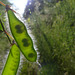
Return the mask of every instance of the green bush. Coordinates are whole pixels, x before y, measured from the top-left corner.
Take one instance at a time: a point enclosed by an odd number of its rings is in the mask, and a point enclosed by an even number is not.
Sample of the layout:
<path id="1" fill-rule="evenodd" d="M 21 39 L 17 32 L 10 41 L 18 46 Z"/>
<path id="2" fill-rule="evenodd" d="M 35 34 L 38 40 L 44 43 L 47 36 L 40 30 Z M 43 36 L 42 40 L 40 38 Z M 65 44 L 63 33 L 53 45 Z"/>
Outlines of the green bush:
<path id="1" fill-rule="evenodd" d="M 39 61 L 43 67 L 42 68 L 42 75 L 48 75 L 48 73 L 50 69 L 51 68 L 53 68 L 54 69 L 54 73 L 57 72 L 57 74 L 58 75 L 65 75 L 63 74 L 73 75 L 75 74 L 74 69 L 75 71 L 75 62 L 74 64 L 75 60 L 75 54 L 74 56 L 75 52 L 75 18 L 74 20 L 75 16 L 75 0 L 62 0 L 64 1 L 60 1 L 53 5 L 53 7 L 51 7 L 47 6 L 51 4 L 48 4 L 44 3 L 43 9 L 45 14 L 43 14 L 39 13 L 43 10 L 39 11 L 38 9 L 39 14 L 35 8 L 35 12 L 31 13 L 33 14 L 29 16 L 27 20 L 28 23 L 31 28 L 32 31 L 37 41 L 36 44 L 38 48 L 38 50 L 40 53 L 40 57 Z M 55 65 L 57 69 L 56 70 L 55 67 L 51 67 L 54 63 Z M 52 75 L 56 75 L 56 74 L 54 74 Z M 49 65 L 50 67 L 48 68 Z M 53 64 L 51 64 L 52 62 Z"/>

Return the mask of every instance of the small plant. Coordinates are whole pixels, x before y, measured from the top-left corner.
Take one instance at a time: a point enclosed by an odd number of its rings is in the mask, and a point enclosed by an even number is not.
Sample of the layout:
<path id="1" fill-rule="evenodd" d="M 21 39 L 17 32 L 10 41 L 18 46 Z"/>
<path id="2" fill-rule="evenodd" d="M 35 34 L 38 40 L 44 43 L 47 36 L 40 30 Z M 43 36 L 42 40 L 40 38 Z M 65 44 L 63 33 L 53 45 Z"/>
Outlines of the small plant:
<path id="1" fill-rule="evenodd" d="M 6 7 L 6 11 L 7 11 L 9 23 L 11 32 L 13 36 L 13 38 L 7 33 L 0 19 L 0 31 L 4 31 L 8 38 L 10 42 L 11 46 L 11 47 L 7 60 L 3 70 L 2 75 L 16 75 L 19 64 L 20 58 L 20 50 L 24 56 L 25 56 L 28 61 L 32 62 L 36 62 L 37 58 L 37 53 L 34 48 L 33 45 L 32 39 L 30 37 L 27 32 L 25 25 L 15 16 L 13 12 L 17 13 L 12 9 L 11 9 L 9 5 L 6 5 L 0 1 L 0 5 L 1 4 Z M 12 39 L 13 40 L 10 39 L 11 37 Z"/>

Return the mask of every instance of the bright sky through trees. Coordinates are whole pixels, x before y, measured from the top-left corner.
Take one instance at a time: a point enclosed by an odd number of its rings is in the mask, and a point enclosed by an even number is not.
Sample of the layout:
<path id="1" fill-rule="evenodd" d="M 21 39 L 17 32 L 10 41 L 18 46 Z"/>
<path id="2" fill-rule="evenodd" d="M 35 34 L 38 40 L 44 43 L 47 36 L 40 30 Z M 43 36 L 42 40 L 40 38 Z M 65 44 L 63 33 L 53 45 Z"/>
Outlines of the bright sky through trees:
<path id="1" fill-rule="evenodd" d="M 18 9 L 18 12 L 21 14 L 23 14 L 24 10 L 28 0 L 9 0 L 10 3 L 12 3 L 14 8 Z"/>

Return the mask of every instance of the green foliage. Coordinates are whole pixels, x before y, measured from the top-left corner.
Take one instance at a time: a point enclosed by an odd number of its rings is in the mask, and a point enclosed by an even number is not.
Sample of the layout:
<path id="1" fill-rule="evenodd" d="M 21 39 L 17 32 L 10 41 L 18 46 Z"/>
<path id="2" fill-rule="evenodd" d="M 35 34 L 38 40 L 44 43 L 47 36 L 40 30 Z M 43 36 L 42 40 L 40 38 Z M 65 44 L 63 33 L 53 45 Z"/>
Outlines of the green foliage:
<path id="1" fill-rule="evenodd" d="M 10 26 L 11 32 L 13 29 L 12 35 L 13 33 L 13 37 L 15 33 L 16 34 L 15 37 L 16 35 L 15 39 L 16 37 L 15 41 L 17 39 L 18 44 L 18 48 L 15 44 L 13 46 L 14 41 L 12 44 L 11 50 L 10 51 L 5 65 L 3 70 L 2 75 L 16 75 L 19 64 L 20 58 L 20 52 L 18 51 L 19 49 L 19 47 L 24 55 L 25 57 L 26 55 L 26 57 L 29 61 L 34 62 L 37 60 L 37 54 L 33 47 L 33 44 L 31 39 L 27 33 L 27 31 L 23 23 L 18 20 L 13 13 L 14 12 L 8 9 L 11 9 L 7 6 L 9 5 L 6 5 L 6 9 L 8 14 L 8 17 L 10 25 L 13 25 L 11 26 L 13 27 Z M 3 26 L 3 23 L 2 26 L 0 24 L 0 30 L 4 31 L 10 41 L 11 41 L 9 37 L 9 34 L 8 34 Z M 15 21 L 10 21 L 13 19 Z M 2 19 L 5 17 L 0 18 Z M 34 71 L 32 74 L 33 75 Z"/>
<path id="2" fill-rule="evenodd" d="M 20 57 L 20 52 L 18 47 L 14 44 L 11 48 L 11 49 L 8 56 L 6 63 L 3 70 L 2 75 L 16 75 L 18 67 L 19 67 Z"/>
<path id="3" fill-rule="evenodd" d="M 0 32 L 4 31 L 3 30 L 0 22 Z"/>
<path id="4" fill-rule="evenodd" d="M 34 34 L 37 41 L 36 44 L 38 48 L 38 50 L 40 53 L 40 57 L 39 62 L 40 62 L 42 66 L 40 70 L 41 71 L 36 72 L 34 69 L 38 70 L 39 69 L 37 66 L 37 69 L 32 67 L 32 64 L 27 62 L 28 61 L 24 61 L 23 64 L 23 66 L 21 70 L 22 72 L 22 74 L 20 75 L 25 75 L 29 74 L 34 75 L 50 75 L 48 74 L 55 75 L 75 75 L 75 0 L 52 0 L 50 1 L 53 1 L 53 3 L 47 2 L 49 1 L 51 0 L 49 0 L 35 0 L 35 3 L 37 3 L 33 5 L 32 3 L 32 6 L 36 5 L 35 6 L 35 7 L 33 11 L 32 12 L 32 16 L 30 12 L 30 10 L 28 15 L 26 14 L 28 19 L 28 23 L 30 27 L 31 25 L 31 29 L 33 33 Z M 21 35 L 16 34 L 22 32 L 21 28 L 20 26 L 19 28 L 19 24 L 18 22 L 17 24 L 15 20 L 13 24 L 12 22 L 12 25 L 14 25 L 15 22 L 15 24 L 15 26 L 12 26 L 13 27 L 12 31 L 13 31 L 14 36 L 18 35 L 18 37 L 16 37 L 17 40 L 16 40 L 19 46 L 22 51 L 24 49 L 21 49 L 22 47 L 23 46 L 22 40 L 24 38 L 20 38 Z M 27 44 L 27 40 L 25 38 L 23 41 L 26 41 L 26 44 L 24 44 L 25 46 Z M 16 19 L 12 17 L 8 17 L 10 18 L 11 21 L 12 19 L 13 18 L 14 20 Z M 36 10 L 36 6 L 38 5 L 38 7 Z M 16 24 L 18 25 L 15 29 Z M 20 43 L 18 43 L 18 41 L 19 39 Z M 29 52 L 25 51 L 27 55 L 27 53 Z M 25 28 L 23 27 L 22 27 L 23 30 Z M 11 14 L 10 14 L 11 16 L 13 15 Z M 9 11 L 8 14 L 10 13 Z M 39 4 L 40 2 L 40 6 Z M 30 8 L 29 6 L 28 8 Z M 10 24 L 11 26 L 11 22 Z M 23 35 L 22 37 L 24 37 Z M 21 46 L 20 44 L 21 44 L 22 44 Z M 31 54 L 30 56 L 32 56 Z M 36 68 L 36 65 L 35 66 Z"/>
<path id="5" fill-rule="evenodd" d="M 5 7 L 3 7 L 0 3 L 0 19 L 2 19 L 2 21 L 5 21 Z M 9 4 L 8 0 L 0 0 L 1 1 L 6 4 Z"/>
<path id="6" fill-rule="evenodd" d="M 5 65 L 3 70 L 2 75 L 10 75 L 11 74 L 12 75 L 16 75 L 18 67 L 19 67 L 20 58 L 20 54 L 19 49 L 15 44 L 13 44 L 10 51 Z M 1 21 L 0 19 L 0 24 L 2 28 L 2 31 L 6 32 L 2 22 Z M 7 33 L 5 33 L 7 36 L 9 40 L 10 40 L 10 39 Z M 5 41 L 4 40 L 4 42 L 5 42 Z"/>
<path id="7" fill-rule="evenodd" d="M 4 34 L 4 33 L 0 33 L 0 55 L 4 55 L 9 47 L 9 43 L 5 35 Z M 5 21 L 5 16 L 4 18 L 5 14 L 5 10 L 3 9 L 5 9 L 0 3 L 0 18 L 4 23 Z M 3 2 L 8 4 L 8 1 L 6 0 L 0 0 L 0 1 L 4 1 Z M 3 31 L 1 24 L 0 26 L 0 31 L 2 32 L 2 29 Z M 7 43 L 8 43 L 8 44 L 7 45 Z"/>
<path id="8" fill-rule="evenodd" d="M 3 66 L 3 59 L 5 59 L 5 54 L 7 54 L 8 49 L 9 51 L 9 45 L 10 47 L 9 42 L 4 33 L 4 32 L 1 31 L 3 30 L 0 24 L 0 30 L 1 28 L 0 35 L 0 74 Z M 1 6 L 3 5 L 0 4 L 0 20 L 1 18 L 2 22 L 5 22 L 5 8 Z M 0 0 L 0 1 L 4 1 L 3 2 L 8 4 L 8 1 L 6 0 Z M 2 32 L 2 33 L 1 34 L 1 32 Z M 8 44 L 7 45 L 7 43 L 8 43 Z"/>
<path id="9" fill-rule="evenodd" d="M 0 55 L 4 55 L 9 47 L 9 42 L 4 34 L 5 33 L 0 33 Z M 8 44 L 7 45 L 7 43 L 8 43 Z"/>
<path id="10" fill-rule="evenodd" d="M 31 28 L 35 37 L 36 37 L 37 41 L 36 45 L 38 46 L 38 50 L 40 53 L 40 57 L 39 61 L 42 65 L 43 67 L 44 65 L 44 69 L 42 66 L 42 75 L 48 75 L 49 73 L 50 68 L 53 68 L 54 72 L 55 73 L 57 72 L 57 74 L 58 75 L 63 75 L 67 73 L 69 75 L 73 75 L 75 74 L 74 69 L 75 71 L 75 54 L 74 56 L 75 52 L 75 25 L 75 0 L 62 0 L 64 1 L 60 1 L 53 6 L 54 7 L 48 7 L 51 5 L 49 4 L 44 3 L 44 8 L 40 11 L 35 9 L 35 12 L 32 13 L 32 15 L 30 15 L 28 19 L 30 18 L 30 21 L 28 21 L 29 26 L 31 26 Z M 50 66 L 54 64 L 56 67 L 58 69 L 55 69 L 55 67 L 52 67 Z M 40 13 L 43 9 L 44 12 L 44 14 Z M 56 75 L 56 74 L 54 74 L 52 75 Z M 41 75 L 41 71 L 40 74 Z M 49 66 L 51 67 L 48 67 Z"/>
<path id="11" fill-rule="evenodd" d="M 57 69 L 55 64 L 51 63 L 50 62 L 50 66 L 49 64 L 47 65 L 42 66 L 42 67 L 39 72 L 38 75 L 51 75 L 49 74 L 53 75 L 57 75 Z M 51 66 L 51 64 L 52 64 L 52 65 Z"/>
<path id="12" fill-rule="evenodd" d="M 30 62 L 25 60 L 26 59 L 22 59 L 25 61 L 22 62 L 22 65 L 20 69 L 20 73 L 18 74 L 23 75 L 37 75 L 38 69 L 38 65 L 35 63 L 30 63 Z"/>

